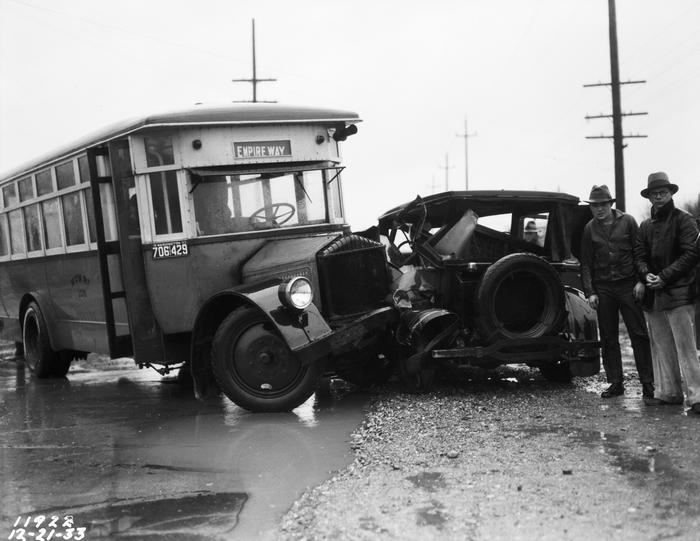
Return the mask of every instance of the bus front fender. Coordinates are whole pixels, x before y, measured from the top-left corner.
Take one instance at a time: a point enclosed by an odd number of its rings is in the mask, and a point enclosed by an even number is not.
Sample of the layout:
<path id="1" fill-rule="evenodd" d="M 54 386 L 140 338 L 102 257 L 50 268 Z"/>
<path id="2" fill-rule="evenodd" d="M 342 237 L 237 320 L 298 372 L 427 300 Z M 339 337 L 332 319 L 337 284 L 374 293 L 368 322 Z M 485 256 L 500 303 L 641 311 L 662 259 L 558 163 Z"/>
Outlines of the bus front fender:
<path id="1" fill-rule="evenodd" d="M 195 320 L 191 344 L 190 366 L 196 396 L 201 399 L 206 398 L 216 389 L 210 364 L 212 340 L 219 326 L 234 310 L 244 307 L 255 308 L 265 315 L 292 351 L 306 350 L 310 344 L 319 341 L 333 333 L 318 309 L 313 303 L 302 311 L 296 312 L 282 305 L 278 297 L 278 289 L 281 279 L 257 285 L 254 284 L 223 291 L 213 296 L 202 306 Z M 305 363 L 313 360 L 304 355 Z"/>

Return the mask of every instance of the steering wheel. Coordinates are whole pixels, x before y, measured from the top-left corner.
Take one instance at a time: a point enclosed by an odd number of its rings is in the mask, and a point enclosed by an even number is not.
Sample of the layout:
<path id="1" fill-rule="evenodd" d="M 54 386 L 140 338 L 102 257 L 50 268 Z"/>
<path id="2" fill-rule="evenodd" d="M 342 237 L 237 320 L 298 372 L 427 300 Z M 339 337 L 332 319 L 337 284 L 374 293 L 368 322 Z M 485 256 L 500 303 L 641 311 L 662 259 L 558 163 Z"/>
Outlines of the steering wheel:
<path id="1" fill-rule="evenodd" d="M 254 212 L 249 218 L 250 225 L 254 228 L 271 222 L 272 226 L 277 227 L 289 221 L 294 215 L 296 211 L 295 207 L 288 203 L 274 203 L 270 205 L 262 207 Z"/>

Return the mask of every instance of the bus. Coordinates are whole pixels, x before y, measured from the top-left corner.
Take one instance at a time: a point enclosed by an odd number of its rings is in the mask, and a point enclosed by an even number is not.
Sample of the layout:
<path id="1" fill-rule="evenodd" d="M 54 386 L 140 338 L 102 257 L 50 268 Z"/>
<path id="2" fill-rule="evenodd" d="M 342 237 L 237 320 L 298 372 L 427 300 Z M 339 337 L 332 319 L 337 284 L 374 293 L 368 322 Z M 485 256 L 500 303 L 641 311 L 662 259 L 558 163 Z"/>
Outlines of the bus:
<path id="1" fill-rule="evenodd" d="M 309 399 L 323 374 L 330 370 L 358 374 L 359 365 L 383 360 L 382 346 L 397 315 L 386 299 L 390 280 L 383 244 L 351 232 L 343 214 L 341 142 L 357 132 L 358 114 L 341 110 L 262 104 L 202 106 L 143 117 L 111 126 L 0 177 L 0 338 L 13 341 L 23 350 L 26 365 L 38 378 L 66 377 L 72 360 L 96 351 L 114 358 L 131 356 L 140 367 L 149 366 L 164 372 L 185 365 L 199 399 L 221 391 L 238 405 L 252 411 L 287 411 Z"/>

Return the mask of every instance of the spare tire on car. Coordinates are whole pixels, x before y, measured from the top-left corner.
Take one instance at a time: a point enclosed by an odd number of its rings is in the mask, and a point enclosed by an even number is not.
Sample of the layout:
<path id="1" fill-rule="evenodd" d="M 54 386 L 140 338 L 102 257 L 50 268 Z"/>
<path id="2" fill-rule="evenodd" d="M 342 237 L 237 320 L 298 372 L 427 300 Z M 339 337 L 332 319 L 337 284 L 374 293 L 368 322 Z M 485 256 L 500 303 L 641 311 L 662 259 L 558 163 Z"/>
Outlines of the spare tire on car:
<path id="1" fill-rule="evenodd" d="M 545 259 L 530 253 L 514 253 L 501 258 L 489 267 L 482 277 L 475 294 L 475 324 L 482 338 L 489 343 L 502 339 L 515 339 L 534 338 L 558 333 L 562 327 L 566 316 L 564 287 L 558 273 Z"/>

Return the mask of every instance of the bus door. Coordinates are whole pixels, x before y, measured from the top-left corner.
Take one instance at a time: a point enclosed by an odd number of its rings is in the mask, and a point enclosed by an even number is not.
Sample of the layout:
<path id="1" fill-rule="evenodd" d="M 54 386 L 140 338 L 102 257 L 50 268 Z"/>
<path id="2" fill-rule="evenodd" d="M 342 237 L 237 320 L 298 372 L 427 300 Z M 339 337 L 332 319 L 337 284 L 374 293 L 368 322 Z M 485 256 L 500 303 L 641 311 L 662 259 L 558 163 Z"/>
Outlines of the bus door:
<path id="1" fill-rule="evenodd" d="M 105 321 L 111 358 L 133 355 L 138 361 L 164 361 L 164 348 L 161 330 L 154 316 L 146 286 L 141 239 L 138 223 L 138 213 L 128 139 L 119 139 L 104 145 L 87 149 L 95 214 L 97 243 L 105 309 Z M 128 319 L 128 334 L 125 334 L 118 322 L 125 312 Z M 116 223 L 115 233 L 109 227 L 110 219 Z M 109 167 L 99 166 L 101 161 L 107 163 Z M 113 217 L 104 215 L 113 212 Z"/>

